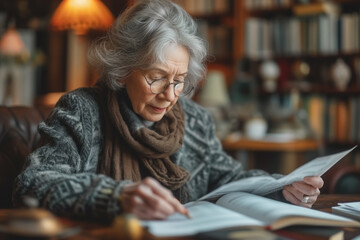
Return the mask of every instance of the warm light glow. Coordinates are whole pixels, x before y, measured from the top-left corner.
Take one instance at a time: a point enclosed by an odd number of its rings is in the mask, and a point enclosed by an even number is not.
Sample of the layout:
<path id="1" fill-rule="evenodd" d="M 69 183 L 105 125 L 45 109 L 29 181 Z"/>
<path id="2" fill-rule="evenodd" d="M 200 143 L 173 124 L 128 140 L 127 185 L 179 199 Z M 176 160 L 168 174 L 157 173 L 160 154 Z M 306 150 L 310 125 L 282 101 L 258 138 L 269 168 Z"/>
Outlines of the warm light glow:
<path id="1" fill-rule="evenodd" d="M 58 7 L 53 15 L 51 20 L 51 24 L 54 29 L 61 30 L 72 29 L 78 34 L 85 34 L 87 30 L 91 29 L 100 30 L 105 30 L 111 25 L 114 20 L 113 16 L 106 6 L 99 0 L 63 0 Z"/>
<path id="2" fill-rule="evenodd" d="M 18 55 L 22 54 L 25 49 L 24 44 L 19 34 L 14 28 L 10 28 L 5 32 L 1 38 L 0 43 L 0 50 L 1 54 L 6 55 L 15 56 L 13 55 Z"/>

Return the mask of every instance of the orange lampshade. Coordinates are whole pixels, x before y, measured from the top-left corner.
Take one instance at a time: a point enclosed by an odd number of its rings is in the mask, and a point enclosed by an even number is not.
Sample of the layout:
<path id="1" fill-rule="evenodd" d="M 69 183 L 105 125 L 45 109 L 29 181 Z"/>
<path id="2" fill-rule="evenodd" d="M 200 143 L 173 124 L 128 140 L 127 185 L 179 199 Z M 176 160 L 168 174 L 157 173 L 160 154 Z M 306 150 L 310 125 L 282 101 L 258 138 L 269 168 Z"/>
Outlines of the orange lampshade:
<path id="1" fill-rule="evenodd" d="M 16 55 L 20 55 L 25 49 L 24 44 L 19 33 L 14 29 L 16 28 L 9 28 L 3 35 L 1 38 L 0 43 L 0 50 L 1 54 L 12 56 Z"/>
<path id="2" fill-rule="evenodd" d="M 111 25 L 114 20 L 114 18 L 112 14 L 106 6 L 99 0 L 63 0 L 55 11 L 52 17 L 51 22 L 51 26 L 55 29 L 60 30 L 73 29 L 78 35 L 85 34 L 87 30 L 91 29 L 98 30 L 105 30 Z"/>

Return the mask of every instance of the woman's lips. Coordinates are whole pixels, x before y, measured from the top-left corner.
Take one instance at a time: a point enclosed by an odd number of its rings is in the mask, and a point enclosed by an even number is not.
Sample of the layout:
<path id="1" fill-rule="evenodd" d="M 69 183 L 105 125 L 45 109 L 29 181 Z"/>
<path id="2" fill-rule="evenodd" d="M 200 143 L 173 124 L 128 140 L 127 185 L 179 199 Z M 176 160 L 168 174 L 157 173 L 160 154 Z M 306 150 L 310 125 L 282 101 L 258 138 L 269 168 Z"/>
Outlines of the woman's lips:
<path id="1" fill-rule="evenodd" d="M 167 109 L 165 108 L 160 108 L 152 106 L 151 106 L 154 112 L 158 113 L 162 113 Z"/>

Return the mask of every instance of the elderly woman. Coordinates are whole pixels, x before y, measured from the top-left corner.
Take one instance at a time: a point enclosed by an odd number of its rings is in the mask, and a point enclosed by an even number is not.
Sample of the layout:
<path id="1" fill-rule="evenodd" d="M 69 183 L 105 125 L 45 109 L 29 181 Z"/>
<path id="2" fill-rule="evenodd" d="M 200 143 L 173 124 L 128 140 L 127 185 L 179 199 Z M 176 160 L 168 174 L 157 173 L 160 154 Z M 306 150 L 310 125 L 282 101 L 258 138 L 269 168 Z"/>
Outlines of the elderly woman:
<path id="1" fill-rule="evenodd" d="M 13 197 L 15 205 L 21 205 L 21 198 L 26 195 L 39 199 L 40 205 L 58 214 L 64 215 L 97 219 L 110 218 L 120 213 L 133 213 L 142 219 L 163 219 L 175 212 L 186 213 L 186 209 L 181 204 L 198 198 L 224 184 L 238 179 L 268 174 L 260 170 L 245 171 L 240 163 L 235 161 L 224 152 L 214 133 L 214 123 L 209 113 L 189 99 L 197 83 L 205 74 L 206 49 L 203 41 L 196 36 L 196 25 L 192 18 L 179 6 L 167 0 L 146 0 L 130 8 L 118 18 L 106 38 L 101 40 L 92 50 L 90 55 L 93 64 L 99 68 L 100 77 L 95 87 L 78 89 L 63 96 L 56 105 L 52 113 L 47 120 L 39 125 L 39 130 L 43 144 L 27 158 L 25 169 L 17 178 Z M 308 177 L 287 187 L 272 197 L 289 201 L 294 204 L 310 207 L 316 200 L 323 182 L 320 177 Z M 305 203 L 301 201 L 304 195 L 310 195 L 309 202 Z"/>

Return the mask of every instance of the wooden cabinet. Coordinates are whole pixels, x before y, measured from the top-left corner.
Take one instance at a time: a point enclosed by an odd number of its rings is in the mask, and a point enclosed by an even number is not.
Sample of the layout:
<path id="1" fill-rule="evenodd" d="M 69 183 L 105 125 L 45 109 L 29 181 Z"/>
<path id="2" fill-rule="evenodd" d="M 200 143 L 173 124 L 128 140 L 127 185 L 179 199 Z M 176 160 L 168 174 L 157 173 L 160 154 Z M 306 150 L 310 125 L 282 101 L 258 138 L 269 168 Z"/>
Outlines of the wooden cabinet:
<path id="1" fill-rule="evenodd" d="M 242 163 L 246 169 L 251 169 L 258 168 L 263 169 L 269 172 L 275 172 L 283 174 L 288 174 L 296 168 L 305 163 L 308 157 L 307 154 L 321 154 L 321 147 L 320 143 L 312 139 L 300 140 L 294 140 L 282 142 L 278 142 L 262 140 L 240 139 L 235 139 L 227 138 L 222 141 L 223 148 L 232 155 L 242 162 Z"/>

